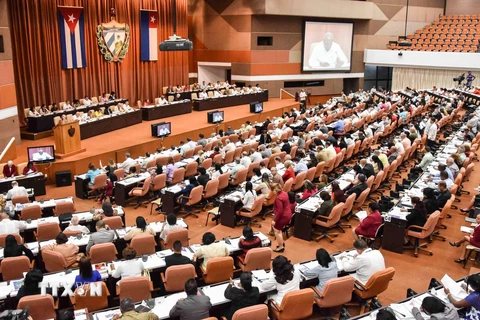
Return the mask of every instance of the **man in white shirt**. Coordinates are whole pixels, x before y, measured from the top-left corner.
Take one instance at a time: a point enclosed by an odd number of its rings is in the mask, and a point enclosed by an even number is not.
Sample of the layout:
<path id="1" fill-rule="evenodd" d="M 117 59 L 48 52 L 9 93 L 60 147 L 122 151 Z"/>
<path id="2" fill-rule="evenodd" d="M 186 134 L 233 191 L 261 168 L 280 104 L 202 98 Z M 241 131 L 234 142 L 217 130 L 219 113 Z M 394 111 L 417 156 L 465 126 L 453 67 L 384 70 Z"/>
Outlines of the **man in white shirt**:
<path id="1" fill-rule="evenodd" d="M 168 104 L 168 100 L 162 95 L 160 98 L 159 103 L 159 105 L 163 105 Z"/>
<path id="2" fill-rule="evenodd" d="M 187 137 L 187 142 L 191 149 L 195 149 L 197 145 L 197 143 L 196 142 L 191 140 L 191 138 Z"/>
<path id="3" fill-rule="evenodd" d="M 28 194 L 26 190 L 27 189 L 22 186 L 19 186 L 17 181 L 12 181 L 11 186 L 12 184 L 12 189 L 9 190 L 7 194 L 7 199 L 12 199 L 13 197 L 26 196 L 28 197 Z"/>
<path id="4" fill-rule="evenodd" d="M 313 51 L 309 59 L 308 63 L 310 67 L 315 69 L 322 68 L 329 68 L 348 67 L 349 65 L 348 60 L 340 46 L 334 42 L 334 35 L 330 32 L 326 32 L 323 41 L 319 43 L 311 44 L 314 45 Z"/>
<path id="5" fill-rule="evenodd" d="M 208 98 L 208 94 L 206 90 L 204 89 L 201 93 L 200 91 L 199 98 L 202 99 L 206 99 Z"/>
<path id="6" fill-rule="evenodd" d="M 262 154 L 261 156 L 260 152 L 259 152 L 252 148 L 250 151 L 250 158 L 253 163 L 262 161 L 263 159 Z"/>
<path id="7" fill-rule="evenodd" d="M 70 105 L 70 101 L 65 101 L 67 102 L 63 105 L 63 109 L 68 111 L 69 110 L 73 110 L 73 108 L 71 104 Z"/>
<path id="8" fill-rule="evenodd" d="M 325 150 L 327 154 L 328 159 L 327 160 L 327 161 L 332 159 L 336 157 L 336 152 L 334 148 L 331 144 L 330 141 L 326 141 L 325 146 L 326 144 L 326 148 Z"/>
<path id="9" fill-rule="evenodd" d="M 364 133 L 366 138 L 374 137 L 373 136 L 373 132 L 371 128 L 370 128 L 368 124 L 364 124 Z"/>
<path id="10" fill-rule="evenodd" d="M 408 148 L 411 147 L 411 143 L 410 138 L 409 140 L 405 133 L 402 132 L 400 135 L 401 142 L 405 150 L 406 149 Z"/>
<path id="11" fill-rule="evenodd" d="M 47 153 L 42 149 L 39 149 L 38 152 L 33 153 L 32 158 L 33 161 L 39 161 L 50 160 L 54 158 L 49 154 Z"/>
<path id="12" fill-rule="evenodd" d="M 428 127 L 427 136 L 427 145 L 431 147 L 436 145 L 436 139 L 438 127 L 436 123 L 436 119 L 434 117 L 430 117 L 429 124 L 430 122 L 430 126 Z M 424 130 L 427 130 L 427 126 L 426 129 Z"/>
<path id="13" fill-rule="evenodd" d="M 6 213 L 2 213 L 1 215 L 0 228 L 0 234 L 19 234 L 20 230 L 24 230 L 27 226 L 25 221 L 11 220 L 10 221 L 10 217 Z"/>
<path id="14" fill-rule="evenodd" d="M 218 98 L 222 97 L 222 94 L 217 90 L 215 90 L 214 93 L 214 98 Z"/>
<path id="15" fill-rule="evenodd" d="M 301 91 L 299 95 L 300 101 L 302 103 L 304 103 L 306 99 L 307 95 L 307 94 L 304 89 L 301 89 Z"/>
<path id="16" fill-rule="evenodd" d="M 73 216 L 69 225 L 65 230 L 68 231 L 74 232 L 79 231 L 83 233 L 83 234 L 87 234 L 90 233 L 90 230 L 85 226 L 79 224 L 79 220 L 78 216 Z"/>
<path id="17" fill-rule="evenodd" d="M 93 103 L 92 102 L 89 98 L 90 97 L 86 96 L 83 101 L 83 105 L 88 107 L 89 106 Z"/>
<path id="18" fill-rule="evenodd" d="M 125 172 L 125 176 L 126 175 L 129 173 L 130 167 L 136 164 L 136 161 L 132 159 L 130 153 L 127 152 L 125 155 L 125 161 L 119 165 L 119 168 L 123 168 Z"/>
<path id="19" fill-rule="evenodd" d="M 235 144 L 228 139 L 225 140 L 226 144 L 224 148 L 224 151 L 225 153 L 229 151 L 235 150 L 236 148 Z"/>
<path id="20" fill-rule="evenodd" d="M 189 144 L 184 142 L 185 141 L 180 141 L 180 153 L 183 157 L 185 153 L 185 152 L 191 149 L 190 145 Z"/>
<path id="21" fill-rule="evenodd" d="M 252 161 L 248 155 L 249 154 L 245 151 L 242 152 L 242 157 L 240 161 L 240 164 L 244 166 L 242 167 L 248 168 L 252 162 Z"/>
<path id="22" fill-rule="evenodd" d="M 233 180 L 235 178 L 238 171 L 245 168 L 241 163 L 241 162 L 240 158 L 236 158 L 235 161 L 235 165 L 230 171 L 230 175 Z"/>
<path id="23" fill-rule="evenodd" d="M 357 252 L 357 255 L 352 258 L 340 257 L 343 263 L 344 271 L 349 272 L 355 271 L 354 278 L 360 282 L 365 285 L 373 274 L 381 270 L 385 269 L 385 263 L 384 258 L 382 254 L 379 250 L 373 250 L 369 248 L 364 240 L 355 240 L 353 245 Z"/>

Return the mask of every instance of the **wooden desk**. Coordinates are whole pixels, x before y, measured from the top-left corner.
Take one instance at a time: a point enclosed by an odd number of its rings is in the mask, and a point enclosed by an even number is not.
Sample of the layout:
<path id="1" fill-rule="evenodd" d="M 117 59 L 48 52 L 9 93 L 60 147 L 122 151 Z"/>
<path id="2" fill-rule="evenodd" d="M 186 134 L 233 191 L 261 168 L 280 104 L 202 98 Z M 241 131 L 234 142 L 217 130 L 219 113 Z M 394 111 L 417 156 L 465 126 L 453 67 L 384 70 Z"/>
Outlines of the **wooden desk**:
<path id="1" fill-rule="evenodd" d="M 263 102 L 268 101 L 268 92 L 266 89 L 264 92 L 258 93 L 240 95 L 230 96 L 226 96 L 218 98 L 214 98 L 194 100 L 193 105 L 193 109 L 197 111 L 210 110 L 215 109 L 246 104 L 250 104 L 252 102 Z"/>
<path id="2" fill-rule="evenodd" d="M 399 219 L 391 217 L 391 222 L 385 221 L 382 242 L 382 247 L 383 249 L 398 253 L 403 253 L 403 248 L 404 238 L 407 221 L 402 219 Z"/>
<path id="3" fill-rule="evenodd" d="M 28 131 L 36 133 L 51 130 L 54 126 L 53 118 L 57 116 L 61 116 L 64 114 L 75 114 L 77 111 L 86 113 L 90 110 L 94 110 L 103 107 L 107 108 L 111 106 L 115 105 L 119 103 L 125 103 L 128 99 L 119 99 L 111 101 L 97 104 L 86 107 L 81 107 L 74 110 L 65 111 L 61 111 L 50 114 L 44 115 L 37 117 L 27 117 L 28 127 Z"/>
<path id="4" fill-rule="evenodd" d="M 169 117 L 190 113 L 192 112 L 192 106 L 190 100 L 186 100 L 184 101 L 171 103 L 169 104 L 150 107 L 141 107 L 142 116 L 142 120 L 149 121 Z"/>
<path id="5" fill-rule="evenodd" d="M 229 200 L 231 199 L 224 199 L 224 202 L 220 204 L 219 208 L 221 224 L 229 227 L 234 228 L 235 226 L 235 221 L 236 215 L 235 215 L 237 204 L 240 201 Z"/>
<path id="6" fill-rule="evenodd" d="M 81 140 L 85 139 L 90 138 L 95 136 L 113 131 L 137 124 L 142 123 L 142 114 L 140 110 L 134 110 L 136 111 L 128 112 L 123 114 L 108 116 L 104 118 L 97 120 L 80 124 Z"/>
<path id="7" fill-rule="evenodd" d="M 34 196 L 41 196 L 46 195 L 46 191 L 45 182 L 46 181 L 45 176 L 41 173 L 33 174 L 25 176 L 18 176 L 13 179 L 0 179 L 0 193 L 5 193 L 13 187 L 11 185 L 12 181 L 17 181 L 19 185 L 24 187 L 27 189 L 33 188 L 34 192 Z"/>
<path id="8" fill-rule="evenodd" d="M 312 211 L 301 209 L 300 213 L 296 214 L 295 216 L 294 237 L 302 239 L 307 241 L 311 241 L 312 235 L 312 230 L 313 218 Z"/>

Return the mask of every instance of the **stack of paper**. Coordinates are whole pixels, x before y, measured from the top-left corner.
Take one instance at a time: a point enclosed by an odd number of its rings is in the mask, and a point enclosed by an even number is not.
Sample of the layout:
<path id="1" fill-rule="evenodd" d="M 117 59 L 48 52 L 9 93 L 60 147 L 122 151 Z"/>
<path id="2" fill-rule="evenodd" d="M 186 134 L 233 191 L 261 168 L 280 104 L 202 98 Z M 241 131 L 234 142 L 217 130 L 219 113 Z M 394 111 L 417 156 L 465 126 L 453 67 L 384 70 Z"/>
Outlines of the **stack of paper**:
<path id="1" fill-rule="evenodd" d="M 252 273 L 254 277 L 258 280 L 265 280 L 269 279 L 269 275 L 266 271 L 262 269 L 263 270 L 253 270 Z"/>
<path id="2" fill-rule="evenodd" d="M 445 274 L 443 278 L 442 277 L 441 282 L 445 288 L 449 289 L 453 297 L 457 300 L 461 300 L 467 296 L 467 295 L 466 291 L 462 288 L 460 283 L 455 282 L 451 277 L 446 274 Z M 443 292 L 443 289 L 439 291 Z"/>
<path id="3" fill-rule="evenodd" d="M 367 216 L 368 215 L 366 211 L 360 211 L 354 214 L 360 219 L 358 220 L 363 221 L 363 218 L 364 220 Z"/>
<path id="4" fill-rule="evenodd" d="M 469 227 L 463 226 L 461 226 L 460 229 L 461 232 L 472 234 L 474 230 L 474 229 Z"/>
<path id="5" fill-rule="evenodd" d="M 181 292 L 179 293 L 173 294 L 168 296 L 162 297 L 155 299 L 155 306 L 152 310 L 152 312 L 156 314 L 160 319 L 164 319 L 169 318 L 169 315 L 170 311 L 175 305 L 179 299 L 183 299 L 187 297 L 185 292 Z M 101 320 L 105 320 L 103 319 L 98 319 Z"/>

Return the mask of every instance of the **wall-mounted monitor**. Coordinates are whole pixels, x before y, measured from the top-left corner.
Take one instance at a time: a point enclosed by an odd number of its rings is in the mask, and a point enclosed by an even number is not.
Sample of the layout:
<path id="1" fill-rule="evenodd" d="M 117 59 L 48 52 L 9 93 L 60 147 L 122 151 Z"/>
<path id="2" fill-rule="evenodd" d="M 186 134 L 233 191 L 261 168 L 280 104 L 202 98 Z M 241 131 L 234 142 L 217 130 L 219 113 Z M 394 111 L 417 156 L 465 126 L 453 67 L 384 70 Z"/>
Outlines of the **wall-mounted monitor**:
<path id="1" fill-rule="evenodd" d="M 54 162 L 55 160 L 55 155 L 54 146 L 52 145 L 49 145 L 45 146 L 31 147 L 27 148 L 28 160 L 29 161 L 36 163 L 47 163 Z"/>
<path id="2" fill-rule="evenodd" d="M 351 62 L 353 43 L 353 23 L 349 22 L 332 22 L 310 21 L 304 21 L 302 58 L 302 71 L 304 72 L 349 71 L 351 70 Z"/>
<path id="3" fill-rule="evenodd" d="M 215 124 L 220 123 L 224 121 L 224 111 L 220 111 L 216 110 L 217 111 L 208 112 L 207 115 L 207 119 L 208 123 Z"/>
<path id="4" fill-rule="evenodd" d="M 251 103 L 250 104 L 250 112 L 253 113 L 262 113 L 263 111 L 263 102 L 253 102 Z"/>
<path id="5" fill-rule="evenodd" d="M 171 122 L 162 122 L 160 123 L 152 124 L 151 126 L 152 136 L 162 138 L 160 137 L 165 137 L 171 134 Z"/>

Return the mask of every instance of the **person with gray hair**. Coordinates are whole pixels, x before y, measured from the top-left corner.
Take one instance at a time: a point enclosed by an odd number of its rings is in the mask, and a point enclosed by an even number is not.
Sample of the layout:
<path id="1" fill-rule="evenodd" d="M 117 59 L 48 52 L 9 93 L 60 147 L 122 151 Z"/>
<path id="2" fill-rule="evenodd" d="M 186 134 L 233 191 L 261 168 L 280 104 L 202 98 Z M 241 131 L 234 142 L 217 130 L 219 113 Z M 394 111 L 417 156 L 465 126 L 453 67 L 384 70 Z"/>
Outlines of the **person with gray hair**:
<path id="1" fill-rule="evenodd" d="M 450 169 L 450 170 L 452 174 L 454 179 L 455 179 L 459 171 L 459 169 L 458 165 L 457 165 L 452 157 L 448 157 L 446 161 L 447 168 Z"/>
<path id="2" fill-rule="evenodd" d="M 79 224 L 79 219 L 77 215 L 73 216 L 69 225 L 65 230 L 66 231 L 70 231 L 74 232 L 79 231 L 84 234 L 89 234 L 90 232 L 90 230 L 85 226 Z"/>
<path id="3" fill-rule="evenodd" d="M 112 320 L 116 320 L 120 318 L 122 318 L 122 320 L 157 320 L 159 319 L 157 315 L 151 312 L 137 312 L 135 309 L 135 305 L 134 301 L 130 298 L 125 298 L 120 302 L 120 306 L 121 316 L 117 314 L 113 316 Z"/>
<path id="4" fill-rule="evenodd" d="M 330 32 L 326 32 L 323 41 L 316 43 L 312 43 L 311 48 L 311 54 L 308 63 L 309 67 L 313 69 L 318 69 L 322 68 L 326 69 L 331 68 L 344 68 L 349 67 L 350 64 L 347 58 L 342 49 L 338 43 L 334 42 L 334 35 Z"/>
<path id="5" fill-rule="evenodd" d="M 85 251 L 89 252 L 92 246 L 96 244 L 104 243 L 113 242 L 113 241 L 115 237 L 115 231 L 111 230 L 110 229 L 104 222 L 103 220 L 99 220 L 96 224 L 96 228 L 97 232 L 91 234 Z"/>
<path id="6" fill-rule="evenodd" d="M 131 158 L 131 154 L 128 152 L 126 153 L 125 154 L 125 158 L 124 162 L 122 162 L 119 166 L 119 168 L 123 168 L 125 172 L 125 176 L 126 175 L 129 173 L 130 169 L 130 167 L 134 166 L 136 163 L 136 161 Z"/>
<path id="7" fill-rule="evenodd" d="M 239 170 L 244 169 L 245 169 L 245 165 L 244 167 L 241 163 L 240 157 L 239 159 L 238 156 L 235 160 L 235 165 L 231 168 L 230 173 L 231 180 L 232 179 L 236 178 L 236 175 Z"/>
<path id="8" fill-rule="evenodd" d="M 7 193 L 6 199 L 9 200 L 15 197 L 18 197 L 23 196 L 28 197 L 28 193 L 25 187 L 19 185 L 17 181 L 12 181 L 11 185 L 12 187 Z"/>

